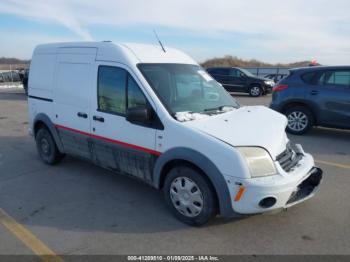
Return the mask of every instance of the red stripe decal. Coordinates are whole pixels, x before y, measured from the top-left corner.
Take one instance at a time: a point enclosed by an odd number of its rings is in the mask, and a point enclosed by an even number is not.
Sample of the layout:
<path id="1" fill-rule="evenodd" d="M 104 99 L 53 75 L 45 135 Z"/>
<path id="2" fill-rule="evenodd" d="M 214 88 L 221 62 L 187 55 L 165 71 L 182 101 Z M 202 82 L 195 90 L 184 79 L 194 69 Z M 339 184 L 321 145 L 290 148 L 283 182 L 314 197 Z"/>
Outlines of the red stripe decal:
<path id="1" fill-rule="evenodd" d="M 116 140 L 100 136 L 89 133 L 63 126 L 59 125 L 56 124 L 55 127 L 77 133 L 94 138 L 102 140 L 108 142 L 121 145 L 124 146 L 137 150 L 152 154 L 157 156 L 161 155 L 161 152 L 160 152 L 150 149 L 131 144 Z"/>

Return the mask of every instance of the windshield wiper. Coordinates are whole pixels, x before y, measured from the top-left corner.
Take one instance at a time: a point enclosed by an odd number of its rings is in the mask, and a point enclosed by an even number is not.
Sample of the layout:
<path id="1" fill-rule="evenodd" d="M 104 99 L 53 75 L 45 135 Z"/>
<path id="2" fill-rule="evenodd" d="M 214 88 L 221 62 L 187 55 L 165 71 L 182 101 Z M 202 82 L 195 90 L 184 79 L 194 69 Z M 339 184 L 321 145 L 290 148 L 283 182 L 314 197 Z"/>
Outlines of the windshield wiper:
<path id="1" fill-rule="evenodd" d="M 212 108 L 204 109 L 204 112 L 217 112 L 224 111 L 222 110 L 226 107 L 236 108 L 237 109 L 238 107 L 231 105 L 222 105 L 224 106 L 220 106 Z"/>

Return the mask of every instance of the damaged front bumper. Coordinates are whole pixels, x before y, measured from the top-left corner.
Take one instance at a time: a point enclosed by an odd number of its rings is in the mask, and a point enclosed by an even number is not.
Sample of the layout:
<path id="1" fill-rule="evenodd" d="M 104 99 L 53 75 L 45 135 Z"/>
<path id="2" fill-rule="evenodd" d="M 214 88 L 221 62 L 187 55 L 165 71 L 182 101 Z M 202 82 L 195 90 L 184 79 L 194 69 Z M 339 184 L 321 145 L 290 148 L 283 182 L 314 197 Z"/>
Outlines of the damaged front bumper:
<path id="1" fill-rule="evenodd" d="M 234 183 L 230 183 L 230 191 L 232 198 L 232 207 L 234 211 L 239 214 L 251 214 L 262 213 L 280 209 L 285 209 L 302 202 L 312 197 L 318 189 L 322 181 L 322 170 L 319 168 L 314 166 L 314 161 L 311 155 L 305 153 L 295 168 L 289 172 L 285 172 L 282 168 L 279 169 L 280 173 L 274 176 L 250 179 L 237 179 Z M 239 192 L 241 194 L 239 198 L 236 197 Z"/>
<path id="2" fill-rule="evenodd" d="M 322 180 L 323 175 L 323 171 L 319 168 L 315 167 L 310 171 L 310 175 L 298 185 L 295 191 L 293 191 L 288 201 L 287 202 L 285 207 L 287 208 L 305 200 L 308 198 L 312 197 L 319 187 L 320 184 Z"/>

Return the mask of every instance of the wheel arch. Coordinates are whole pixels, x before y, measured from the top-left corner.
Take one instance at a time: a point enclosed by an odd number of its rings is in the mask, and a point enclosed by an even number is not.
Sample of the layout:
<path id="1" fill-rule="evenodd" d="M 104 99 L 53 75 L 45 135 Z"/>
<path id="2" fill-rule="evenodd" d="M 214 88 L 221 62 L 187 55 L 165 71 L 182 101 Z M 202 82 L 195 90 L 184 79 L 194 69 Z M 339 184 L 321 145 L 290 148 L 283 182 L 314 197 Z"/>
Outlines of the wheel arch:
<path id="1" fill-rule="evenodd" d="M 317 115 L 314 110 L 313 107 L 306 103 L 302 101 L 292 101 L 287 103 L 282 106 L 281 111 L 284 114 L 289 109 L 293 107 L 297 107 L 298 106 L 303 107 L 310 111 L 310 114 L 311 112 L 315 124 L 317 124 Z"/>
<path id="2" fill-rule="evenodd" d="M 39 113 L 35 118 L 33 122 L 33 133 L 35 138 L 39 129 L 43 127 L 46 127 L 50 132 L 58 148 L 61 153 L 64 153 L 64 150 L 63 145 L 59 137 L 57 130 L 54 125 L 53 123 L 47 115 L 43 113 Z"/>
<path id="3" fill-rule="evenodd" d="M 219 211 L 222 216 L 229 217 L 233 216 L 234 214 L 231 203 L 232 203 L 228 187 L 224 177 L 217 167 L 205 156 L 201 153 L 195 150 L 181 147 L 182 148 L 175 148 L 168 151 L 161 155 L 156 162 L 153 174 L 153 182 L 155 187 L 159 189 L 163 188 L 166 175 L 173 167 L 184 164 L 184 165 L 188 165 L 200 171 L 200 172 L 208 181 L 214 189 L 214 193 L 216 197 L 219 209 Z"/>
<path id="4" fill-rule="evenodd" d="M 262 88 L 263 84 L 258 82 L 253 82 L 248 85 L 250 89 L 250 87 L 252 87 L 257 86 L 261 88 Z"/>

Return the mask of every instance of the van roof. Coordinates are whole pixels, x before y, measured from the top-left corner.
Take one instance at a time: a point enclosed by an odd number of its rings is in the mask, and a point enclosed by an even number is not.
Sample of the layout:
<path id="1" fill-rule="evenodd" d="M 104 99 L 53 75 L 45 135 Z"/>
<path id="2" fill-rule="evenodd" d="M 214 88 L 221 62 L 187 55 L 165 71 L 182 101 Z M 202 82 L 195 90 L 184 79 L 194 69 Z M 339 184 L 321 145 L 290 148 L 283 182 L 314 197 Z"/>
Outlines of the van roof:
<path id="1" fill-rule="evenodd" d="M 166 52 L 163 51 L 160 45 L 156 45 L 133 43 L 115 43 L 107 41 L 101 42 L 77 42 L 55 43 L 38 45 L 34 51 L 34 54 L 52 53 L 69 53 L 73 54 L 78 52 L 82 55 L 81 49 L 88 48 L 97 48 L 96 60 L 117 62 L 138 64 L 139 63 L 173 63 L 194 64 L 198 63 L 182 51 L 173 48 L 165 47 Z"/>

